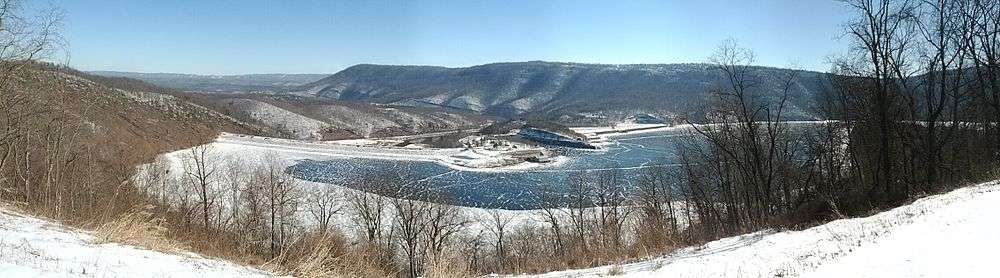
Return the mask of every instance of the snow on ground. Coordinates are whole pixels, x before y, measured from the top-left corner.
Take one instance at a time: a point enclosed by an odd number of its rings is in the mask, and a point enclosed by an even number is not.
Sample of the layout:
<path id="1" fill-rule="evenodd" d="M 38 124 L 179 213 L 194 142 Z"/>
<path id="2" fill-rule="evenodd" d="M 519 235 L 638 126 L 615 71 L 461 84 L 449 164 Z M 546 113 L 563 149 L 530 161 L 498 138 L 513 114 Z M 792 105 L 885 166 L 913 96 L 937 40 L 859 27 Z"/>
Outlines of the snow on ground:
<path id="1" fill-rule="evenodd" d="M 273 274 L 219 260 L 204 258 L 192 253 L 169 254 L 125 245 L 109 243 L 97 244 L 89 233 L 68 228 L 52 222 L 14 212 L 0 207 L 0 277 L 271 277 Z"/>
<path id="2" fill-rule="evenodd" d="M 619 123 L 612 126 L 584 127 L 571 127 L 570 129 L 578 133 L 580 133 L 588 137 L 588 140 L 595 141 L 605 141 L 609 138 L 645 133 L 656 132 L 680 130 L 695 127 L 711 127 L 719 124 L 681 124 L 677 125 L 657 124 Z M 822 121 L 783 121 L 782 123 L 790 125 L 813 125 L 837 122 L 830 120 L 824 120 Z"/>
<path id="3" fill-rule="evenodd" d="M 663 124 L 648 124 L 626 123 L 619 123 L 612 126 L 590 127 L 570 127 L 573 131 L 584 135 L 590 144 L 599 148 L 612 144 L 612 138 L 644 133 L 651 132 L 656 132 L 676 130 L 691 127 L 688 125 L 678 125 L 674 126 Z"/>
<path id="4" fill-rule="evenodd" d="M 589 134 L 606 133 L 620 133 L 627 132 L 639 129 L 657 128 L 670 127 L 669 125 L 663 124 L 648 124 L 626 123 L 619 123 L 612 126 L 584 127 L 570 127 L 570 129 L 576 132 L 587 135 Z"/>
<path id="5" fill-rule="evenodd" d="M 379 140 L 369 139 L 343 139 L 345 140 L 341 140 L 331 141 L 340 144 L 355 146 L 377 146 L 381 143 Z"/>
<path id="6" fill-rule="evenodd" d="M 362 158 L 392 160 L 417 161 L 434 162 L 456 170 L 471 171 L 498 171 L 521 170 L 549 164 L 543 164 L 527 162 L 512 163 L 508 156 L 497 153 L 493 154 L 473 151 L 463 148 L 406 148 L 373 146 L 371 141 L 353 140 L 342 143 L 337 141 L 321 142 L 314 142 L 223 133 L 212 144 L 213 148 L 231 150 L 271 151 L 283 155 L 287 154 L 297 159 L 310 158 L 314 159 L 345 158 Z"/>
<path id="7" fill-rule="evenodd" d="M 609 276 L 636 277 L 787 277 L 791 276 L 812 277 L 996 277 L 996 252 L 1000 246 L 1000 182 L 995 181 L 924 198 L 907 205 L 868 217 L 838 220 L 802 231 L 764 232 L 721 239 L 697 247 L 687 248 L 659 258 L 635 263 L 578 270 L 569 270 L 538 275 L 533 277 L 586 277 Z"/>

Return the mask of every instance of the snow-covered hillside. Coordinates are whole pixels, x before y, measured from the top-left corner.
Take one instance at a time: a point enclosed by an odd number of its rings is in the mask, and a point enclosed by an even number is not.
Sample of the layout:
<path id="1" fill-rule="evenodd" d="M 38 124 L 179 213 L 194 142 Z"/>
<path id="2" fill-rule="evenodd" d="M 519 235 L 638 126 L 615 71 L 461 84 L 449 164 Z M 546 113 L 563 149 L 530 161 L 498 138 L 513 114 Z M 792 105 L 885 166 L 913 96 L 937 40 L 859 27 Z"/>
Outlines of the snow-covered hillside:
<path id="1" fill-rule="evenodd" d="M 236 99 L 231 102 L 235 112 L 234 113 L 237 118 L 259 121 L 265 125 L 277 128 L 294 136 L 298 139 L 322 139 L 322 130 L 329 127 L 326 123 L 303 116 L 265 102 L 247 99 Z"/>
<path id="2" fill-rule="evenodd" d="M 996 251 L 1000 248 L 1000 183 L 996 181 L 960 189 L 944 194 L 926 197 L 911 204 L 864 218 L 838 220 L 802 231 L 764 232 L 722 239 L 697 247 L 687 248 L 663 257 L 635 263 L 586 269 L 555 272 L 533 277 L 586 277 L 609 276 L 636 277 L 916 277 L 996 277 Z"/>
<path id="3" fill-rule="evenodd" d="M 473 111 L 487 115 L 511 118 L 526 114 L 582 123 L 590 122 L 579 113 L 594 113 L 607 115 L 645 113 L 664 115 L 693 112 L 718 82 L 721 75 L 714 66 L 707 64 L 665 64 L 613 65 L 547 62 L 496 63 L 460 68 L 421 66 L 374 65 L 366 64 L 352 66 L 331 76 L 297 88 L 297 93 L 331 99 L 432 107 L 447 107 Z M 824 89 L 826 74 L 815 72 L 797 72 L 788 100 L 787 113 L 782 116 L 789 119 L 814 119 L 807 109 L 813 95 Z M 748 73 L 759 83 L 757 87 L 765 98 L 776 98 L 782 91 L 782 77 L 794 71 L 786 69 L 755 67 Z"/>
<path id="4" fill-rule="evenodd" d="M 422 108 L 347 102 L 325 99 L 292 95 L 230 94 L 185 94 L 191 101 L 225 114 L 244 122 L 263 127 L 270 131 L 258 134 L 297 139 L 321 140 L 382 137 L 477 128 L 488 122 L 490 118 L 465 112 L 435 108 Z"/>
<path id="5" fill-rule="evenodd" d="M 275 275 L 269 273 L 224 261 L 205 258 L 189 253 L 168 254 L 125 245 L 109 243 L 95 243 L 94 237 L 87 232 L 71 229 L 49 221 L 17 213 L 0 207 L 0 277 L 270 277 Z"/>

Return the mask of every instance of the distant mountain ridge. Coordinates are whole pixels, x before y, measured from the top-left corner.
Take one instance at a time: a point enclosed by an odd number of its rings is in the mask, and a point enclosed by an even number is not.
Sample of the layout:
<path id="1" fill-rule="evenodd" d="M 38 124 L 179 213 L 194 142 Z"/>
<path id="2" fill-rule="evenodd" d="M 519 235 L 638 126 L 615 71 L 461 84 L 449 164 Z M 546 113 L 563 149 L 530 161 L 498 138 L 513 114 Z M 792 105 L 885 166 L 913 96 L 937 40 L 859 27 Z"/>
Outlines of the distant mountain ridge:
<path id="1" fill-rule="evenodd" d="M 709 92 L 721 83 L 722 74 L 711 64 L 643 64 L 621 65 L 567 63 L 533 61 L 529 62 L 498 63 L 460 68 L 429 66 L 404 66 L 363 64 L 350 67 L 335 74 L 312 83 L 298 87 L 296 93 L 338 100 L 383 103 L 418 106 L 433 106 L 465 109 L 492 116 L 513 117 L 532 116 L 570 121 L 576 118 L 620 116 L 648 113 L 671 117 L 692 112 L 695 107 L 703 107 L 708 101 Z M 790 109 L 787 119 L 816 119 L 809 111 L 813 96 L 828 85 L 825 79 L 828 75 L 824 73 L 755 66 L 752 73 L 761 96 L 774 100 L 780 95 L 784 76 L 794 71 L 796 75 L 790 94 Z"/>
<path id="2" fill-rule="evenodd" d="M 183 91 L 194 92 L 227 93 L 273 93 L 286 91 L 292 88 L 316 81 L 330 75 L 324 74 L 256 74 L 234 75 L 206 75 L 171 73 L 150 73 L 107 71 L 89 71 L 90 74 L 109 77 L 123 77 L 141 80 L 159 86 Z"/>
<path id="3" fill-rule="evenodd" d="M 723 84 L 721 72 L 713 65 L 693 63 L 681 64 L 592 64 L 533 61 L 488 64 L 457 68 L 434 66 L 388 65 L 361 64 L 353 66 L 331 75 L 307 74 L 200 75 L 163 73 L 138 73 L 103 71 L 90 73 L 103 76 L 135 78 L 160 86 L 188 92 L 286 94 L 347 102 L 370 103 L 467 111 L 488 116 L 507 118 L 530 118 L 585 125 L 603 124 L 633 118 L 637 115 L 653 115 L 668 122 L 689 119 L 697 121 L 706 115 L 711 92 Z M 765 99 L 777 101 L 786 75 L 795 74 L 786 111 L 782 116 L 787 120 L 808 120 L 821 118 L 813 114 L 814 95 L 829 88 L 829 74 L 825 73 L 766 67 L 753 67 L 751 78 L 756 82 L 756 95 Z"/>

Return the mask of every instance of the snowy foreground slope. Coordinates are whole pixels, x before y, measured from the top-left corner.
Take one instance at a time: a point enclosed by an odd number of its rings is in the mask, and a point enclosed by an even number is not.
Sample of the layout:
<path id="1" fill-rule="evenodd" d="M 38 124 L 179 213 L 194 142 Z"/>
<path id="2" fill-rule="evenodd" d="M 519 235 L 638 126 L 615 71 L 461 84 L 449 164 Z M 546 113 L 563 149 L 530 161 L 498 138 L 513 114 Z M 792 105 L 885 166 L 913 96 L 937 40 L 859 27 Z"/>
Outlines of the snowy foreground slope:
<path id="1" fill-rule="evenodd" d="M 273 274 L 223 261 L 203 258 L 193 254 L 170 254 L 117 244 L 93 244 L 93 237 L 87 233 L 73 230 L 51 222 L 13 212 L 0 207 L 0 277 L 269 277 Z"/>
<path id="2" fill-rule="evenodd" d="M 687 248 L 661 258 L 629 264 L 549 273 L 535 277 L 585 277 L 608 276 L 637 277 L 930 277 L 997 277 L 996 250 L 1000 250 L 1000 182 L 995 181 L 959 189 L 945 194 L 926 197 L 911 204 L 864 218 L 838 220 L 802 231 L 764 232 L 722 239 L 697 247 Z"/>

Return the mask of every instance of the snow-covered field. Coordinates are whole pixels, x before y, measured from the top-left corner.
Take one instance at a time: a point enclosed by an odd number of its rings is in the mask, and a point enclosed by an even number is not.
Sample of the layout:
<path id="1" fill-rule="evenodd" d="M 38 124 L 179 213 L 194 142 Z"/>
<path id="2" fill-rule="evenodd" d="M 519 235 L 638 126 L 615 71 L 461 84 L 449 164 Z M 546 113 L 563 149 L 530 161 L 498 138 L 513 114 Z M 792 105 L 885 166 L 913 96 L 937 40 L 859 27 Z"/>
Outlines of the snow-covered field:
<path id="1" fill-rule="evenodd" d="M 578 133 L 585 135 L 591 140 L 601 141 L 610 138 L 636 134 L 658 132 L 686 129 L 694 127 L 709 127 L 718 125 L 716 124 L 681 124 L 677 125 L 657 124 L 619 123 L 612 126 L 584 127 L 571 127 L 570 129 Z M 820 121 L 785 121 L 781 123 L 791 125 L 813 125 L 833 123 L 838 121 L 826 120 Z"/>
<path id="2" fill-rule="evenodd" d="M 765 232 L 726 238 L 695 247 L 683 249 L 663 257 L 629 264 L 549 273 L 533 277 L 586 277 L 609 276 L 634 277 L 927 277 L 996 277 L 996 250 L 1000 250 L 1000 183 L 995 181 L 955 190 L 945 194 L 926 197 L 907 205 L 868 217 L 839 220 L 801 231 Z"/>
<path id="3" fill-rule="evenodd" d="M 316 142 L 223 133 L 212 144 L 215 149 L 226 150 L 268 151 L 283 154 L 292 154 L 297 158 L 360 158 L 434 162 L 457 170 L 468 171 L 500 171 L 526 169 L 544 165 L 539 163 L 524 162 L 512 163 L 509 157 L 501 153 L 493 153 L 462 148 L 407 148 L 375 146 L 371 139 Z"/>
<path id="4" fill-rule="evenodd" d="M 587 135 L 589 134 L 606 133 L 625 133 L 636 130 L 640 130 L 672 127 L 665 124 L 648 124 L 626 123 L 619 123 L 612 126 L 586 127 L 571 127 L 570 129 L 576 132 Z"/>
<path id="5" fill-rule="evenodd" d="M 96 244 L 92 235 L 87 232 L 71 229 L 52 222 L 14 212 L 5 208 L 0 208 L 0 277 L 271 277 L 273 274 L 224 261 L 205 258 L 189 253 L 171 254 L 143 249 L 131 246 L 110 243 Z"/>

